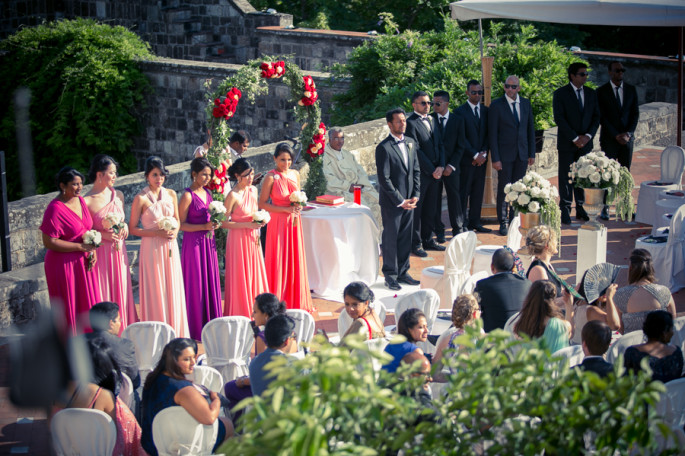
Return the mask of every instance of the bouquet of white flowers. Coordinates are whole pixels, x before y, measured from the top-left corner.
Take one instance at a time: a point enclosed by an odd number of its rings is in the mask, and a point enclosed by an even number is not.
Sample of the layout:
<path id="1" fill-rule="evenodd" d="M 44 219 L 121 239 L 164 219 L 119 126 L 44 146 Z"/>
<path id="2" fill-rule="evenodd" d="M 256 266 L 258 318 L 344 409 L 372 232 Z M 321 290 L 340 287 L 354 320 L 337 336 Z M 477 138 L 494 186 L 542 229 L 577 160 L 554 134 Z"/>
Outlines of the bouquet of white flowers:
<path id="1" fill-rule="evenodd" d="M 115 234 L 119 234 L 121 230 L 125 227 L 124 216 L 120 214 L 111 212 L 104 217 L 102 221 L 103 228 L 107 230 L 111 229 Z M 117 241 L 114 245 L 115 250 L 120 250 L 119 243 Z"/>
<path id="2" fill-rule="evenodd" d="M 259 210 L 253 214 L 253 222 L 264 224 L 268 223 L 270 220 L 270 215 L 268 211 L 264 210 Z"/>
<path id="3" fill-rule="evenodd" d="M 179 225 L 178 221 L 175 217 L 171 216 L 164 216 L 157 221 L 159 229 L 166 231 L 170 231 L 178 229 Z M 169 257 L 172 257 L 171 243 L 175 240 L 169 240 Z"/>
<path id="4" fill-rule="evenodd" d="M 507 184 L 504 189 L 505 199 L 518 213 L 540 213 L 542 223 L 548 225 L 557 232 L 557 239 L 560 239 L 561 217 L 560 210 L 556 200 L 559 196 L 557 188 L 551 185 L 549 181 L 537 173 L 530 171 L 523 178 L 511 184 Z"/>
<path id="5" fill-rule="evenodd" d="M 96 230 L 89 230 L 84 233 L 82 237 L 84 243 L 90 245 L 94 245 L 96 248 L 100 246 L 102 241 L 101 233 Z M 87 270 L 91 271 L 95 263 L 95 256 L 93 251 L 93 254 L 87 253 L 87 259 L 88 261 Z"/>
<path id="6" fill-rule="evenodd" d="M 607 203 L 616 202 L 616 214 L 623 220 L 630 220 L 634 211 L 634 205 L 632 195 L 634 181 L 628 169 L 622 166 L 615 160 L 608 158 L 603 151 L 587 153 L 573 163 L 569 172 L 570 182 L 579 188 L 590 188 L 607 189 Z"/>
<path id="7" fill-rule="evenodd" d="M 210 222 L 214 224 L 224 221 L 226 218 L 226 209 L 222 201 L 214 201 L 209 204 L 208 211 L 210 215 Z M 213 235 L 213 230 L 207 232 L 206 237 L 211 238 Z"/>
<path id="8" fill-rule="evenodd" d="M 303 191 L 295 191 L 290 194 L 290 195 L 289 199 L 291 203 L 291 206 L 298 205 L 305 206 L 307 203 L 307 196 L 305 192 Z"/>

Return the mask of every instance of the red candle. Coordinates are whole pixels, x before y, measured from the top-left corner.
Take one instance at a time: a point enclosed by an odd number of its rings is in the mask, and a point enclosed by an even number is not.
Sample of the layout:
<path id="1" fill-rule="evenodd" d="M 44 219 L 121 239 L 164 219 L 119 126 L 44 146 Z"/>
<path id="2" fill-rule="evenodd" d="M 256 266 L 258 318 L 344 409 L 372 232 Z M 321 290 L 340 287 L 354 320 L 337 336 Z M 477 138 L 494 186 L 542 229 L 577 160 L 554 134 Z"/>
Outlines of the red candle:
<path id="1" fill-rule="evenodd" d="M 361 205 L 361 186 L 354 186 L 354 202 L 357 204 Z"/>

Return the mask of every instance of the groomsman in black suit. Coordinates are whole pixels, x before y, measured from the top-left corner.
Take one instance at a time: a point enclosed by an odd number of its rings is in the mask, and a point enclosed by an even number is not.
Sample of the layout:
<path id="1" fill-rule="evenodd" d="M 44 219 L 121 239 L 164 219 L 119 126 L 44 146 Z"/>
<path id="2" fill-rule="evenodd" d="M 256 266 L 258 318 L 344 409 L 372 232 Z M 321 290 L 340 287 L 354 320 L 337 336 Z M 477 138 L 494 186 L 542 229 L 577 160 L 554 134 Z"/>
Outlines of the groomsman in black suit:
<path id="1" fill-rule="evenodd" d="M 500 226 L 499 231 L 500 235 L 506 236 L 508 232 L 509 220 L 514 217 L 513 211 L 505 200 L 504 189 L 506 184 L 515 182 L 524 176 L 528 166 L 533 166 L 535 159 L 535 134 L 532 108 L 529 100 L 518 95 L 521 88 L 519 78 L 511 74 L 505 81 L 504 88 L 505 95 L 493 101 L 488 114 L 488 129 L 489 143 L 492 156 L 492 166 L 498 173 L 498 184 L 496 202 L 497 215 Z"/>
<path id="2" fill-rule="evenodd" d="M 597 92 L 600 114 L 600 142 L 601 148 L 609 158 L 615 159 L 630 170 L 634 145 L 634 132 L 637 126 L 639 118 L 639 112 L 637 92 L 635 87 L 623 81 L 625 69 L 620 62 L 612 62 L 607 65 L 610 81 L 598 88 Z M 602 212 L 601 219 L 609 220 L 608 209 L 606 205 Z"/>
<path id="3" fill-rule="evenodd" d="M 472 80 L 467 83 L 466 95 L 468 100 L 454 112 L 464 120 L 464 135 L 463 152 L 460 165 L 460 190 L 461 206 L 463 213 L 463 218 L 469 229 L 488 234 L 492 230 L 483 226 L 480 219 L 484 192 L 487 158 L 489 146 L 487 125 L 488 121 L 488 108 L 480 103 L 484 92 L 482 87 L 478 81 Z"/>
<path id="4" fill-rule="evenodd" d="M 455 236 L 467 230 L 464 225 L 463 212 L 461 207 L 460 186 L 460 165 L 464 144 L 464 120 L 456 114 L 449 111 L 450 96 L 448 92 L 442 90 L 434 92 L 433 101 L 434 111 L 433 116 L 440 138 L 440 143 L 445 155 L 445 167 L 441 176 L 446 190 L 449 218 L 452 229 L 452 235 Z"/>
<path id="5" fill-rule="evenodd" d="M 408 274 L 412 235 L 412 225 L 414 210 L 419 199 L 420 179 L 420 170 L 417 154 L 418 146 L 412 138 L 405 136 L 406 122 L 405 112 L 400 107 L 386 112 L 386 120 L 391 134 L 376 147 L 375 155 L 379 188 L 379 202 L 383 224 L 382 243 L 383 264 L 382 269 L 386 287 L 392 290 L 401 290 L 400 282 L 415 286 L 420 283 Z"/>
<path id="6" fill-rule="evenodd" d="M 406 136 L 410 137 L 415 140 L 418 145 L 417 153 L 420 165 L 420 191 L 421 197 L 419 201 L 413 223 L 412 253 L 420 257 L 427 257 L 425 250 L 445 251 L 445 247 L 438 244 L 432 237 L 435 230 L 435 223 L 437 204 L 436 200 L 442 196 L 438 194 L 438 182 L 442 175 L 445 164 L 444 152 L 440 146 L 437 128 L 432 117 L 428 114 L 432 103 L 428 94 L 423 91 L 416 91 L 412 97 L 412 104 L 414 111 L 407 119 Z"/>
<path id="7" fill-rule="evenodd" d="M 558 173 L 561 216 L 562 223 L 571 224 L 570 213 L 571 204 L 575 195 L 576 207 L 576 219 L 588 221 L 589 217 L 583 208 L 584 196 L 583 189 L 573 187 L 569 180 L 569 173 L 571 164 L 592 150 L 593 144 L 592 140 L 598 130 L 600 119 L 598 102 L 596 92 L 592 89 L 585 86 L 588 74 L 587 65 L 582 62 L 574 62 L 567 68 L 570 83 L 558 89 L 553 93 L 553 107 L 554 119 L 558 128 L 557 140 L 558 158 Z"/>

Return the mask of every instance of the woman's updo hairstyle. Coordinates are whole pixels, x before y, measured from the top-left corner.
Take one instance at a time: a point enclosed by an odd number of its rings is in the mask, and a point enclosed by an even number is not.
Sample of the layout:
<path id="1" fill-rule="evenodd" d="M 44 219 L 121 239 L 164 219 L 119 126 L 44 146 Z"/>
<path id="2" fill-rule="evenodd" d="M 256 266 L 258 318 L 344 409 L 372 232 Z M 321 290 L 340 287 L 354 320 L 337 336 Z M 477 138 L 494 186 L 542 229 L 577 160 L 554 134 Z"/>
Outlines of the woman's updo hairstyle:
<path id="1" fill-rule="evenodd" d="M 479 308 L 479 303 L 473 294 L 464 294 L 457 297 L 454 301 L 452 309 L 451 318 L 452 322 L 456 328 L 462 328 L 473 319 L 474 312 Z"/>
<path id="2" fill-rule="evenodd" d="M 238 181 L 238 176 L 242 175 L 246 171 L 252 168 L 251 164 L 244 158 L 238 158 L 228 169 L 229 180 L 234 181 Z"/>
<path id="3" fill-rule="evenodd" d="M 288 153 L 290 155 L 291 159 L 294 159 L 294 152 L 291 146 L 287 143 L 283 142 L 284 143 L 279 143 L 276 147 L 274 154 L 274 157 L 277 158 L 282 154 L 284 153 Z"/>
<path id="4" fill-rule="evenodd" d="M 534 256 L 543 253 L 546 247 L 550 245 L 555 239 L 555 233 L 548 225 L 539 225 L 529 230 L 526 237 L 525 244 L 528 250 L 529 254 Z"/>
<path id="5" fill-rule="evenodd" d="M 169 173 L 167 171 L 161 158 L 156 156 L 151 156 L 145 161 L 144 170 L 144 176 L 147 178 L 150 173 L 155 169 L 159 169 L 163 176 L 167 177 Z"/>
<path id="6" fill-rule="evenodd" d="M 656 282 L 655 272 L 654 269 L 651 253 L 645 249 L 634 249 L 631 253 L 629 260 L 630 261 L 629 272 L 629 283 L 632 284 L 644 279 L 648 280 L 651 283 Z"/>
<path id="7" fill-rule="evenodd" d="M 119 167 L 118 163 L 110 156 L 105 154 L 98 154 L 92 159 L 90 167 L 88 173 L 88 178 L 91 184 L 96 181 L 98 172 L 105 172 L 110 165 L 114 165 L 117 169 Z"/>
<path id="8" fill-rule="evenodd" d="M 71 182 L 77 177 L 81 178 L 82 182 L 84 181 L 84 177 L 79 171 L 74 168 L 69 166 L 66 166 L 59 170 L 56 176 L 56 185 L 59 192 L 63 192 L 60 184 L 67 185 Z"/>
<path id="9" fill-rule="evenodd" d="M 360 302 L 367 302 L 372 303 L 375 298 L 374 294 L 368 285 L 361 281 L 357 281 L 349 284 L 344 288 L 343 296 L 349 296 Z"/>
<path id="10" fill-rule="evenodd" d="M 213 174 L 215 169 L 206 157 L 196 157 L 191 162 L 191 176 L 193 172 L 196 176 L 198 174 L 206 168 L 210 168 L 211 173 Z"/>
<path id="11" fill-rule="evenodd" d="M 274 315 L 281 314 L 285 314 L 286 310 L 285 302 L 279 300 L 278 297 L 271 293 L 262 293 L 255 298 L 255 301 L 259 310 L 269 318 L 273 317 Z"/>

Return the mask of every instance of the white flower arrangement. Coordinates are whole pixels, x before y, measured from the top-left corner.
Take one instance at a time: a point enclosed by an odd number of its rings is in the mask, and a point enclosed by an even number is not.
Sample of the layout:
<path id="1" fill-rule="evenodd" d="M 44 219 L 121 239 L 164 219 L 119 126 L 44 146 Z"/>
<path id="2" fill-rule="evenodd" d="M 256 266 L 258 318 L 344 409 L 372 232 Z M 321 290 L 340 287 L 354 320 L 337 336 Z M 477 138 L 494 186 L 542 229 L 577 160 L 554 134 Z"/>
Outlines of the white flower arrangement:
<path id="1" fill-rule="evenodd" d="M 89 230 L 84 233 L 82 237 L 84 243 L 90 245 L 94 245 L 96 248 L 100 246 L 102 241 L 102 237 L 100 232 L 96 230 Z"/>
<path id="2" fill-rule="evenodd" d="M 124 215 L 117 213 L 111 212 L 105 216 L 102 221 L 103 228 L 107 230 L 112 230 L 115 234 L 119 234 L 126 225 L 124 221 Z M 120 242 L 115 242 L 114 245 L 115 250 L 119 250 Z M 116 201 L 120 201 L 117 197 Z"/>
<path id="3" fill-rule="evenodd" d="M 179 224 L 177 219 L 172 216 L 166 216 L 158 219 L 158 225 L 159 229 L 167 231 L 171 231 L 179 228 Z"/>
<path id="4" fill-rule="evenodd" d="M 264 224 L 268 223 L 270 220 L 270 215 L 268 211 L 264 210 L 259 210 L 253 214 L 253 222 Z"/>
<path id="5" fill-rule="evenodd" d="M 305 206 L 307 203 L 307 196 L 305 192 L 303 191 L 295 191 L 290 194 L 290 195 L 289 199 L 291 203 L 291 205 L 298 205 Z"/>
<path id="6" fill-rule="evenodd" d="M 226 219 L 226 209 L 222 201 L 214 201 L 209 204 L 208 208 L 208 212 L 210 215 L 210 222 L 214 224 L 222 222 Z M 213 230 L 209 230 L 205 236 L 209 238 L 213 236 Z"/>
<path id="7" fill-rule="evenodd" d="M 504 189 L 505 199 L 518 213 L 540 213 L 541 217 L 541 223 L 548 225 L 560 235 L 561 221 L 561 216 L 559 207 L 556 200 L 559 196 L 557 188 L 551 185 L 549 181 L 537 173 L 530 171 L 523 178 L 513 183 L 506 185 Z"/>

